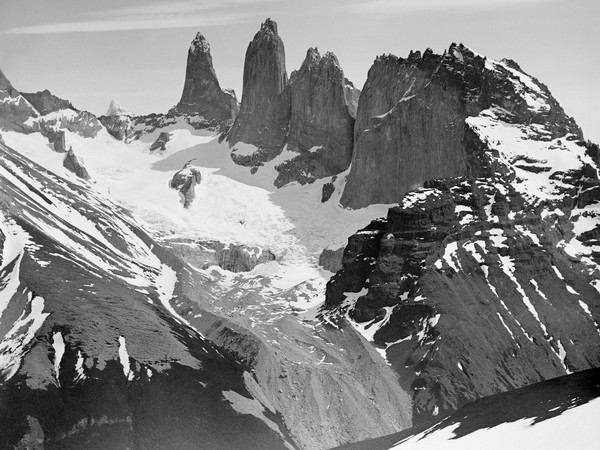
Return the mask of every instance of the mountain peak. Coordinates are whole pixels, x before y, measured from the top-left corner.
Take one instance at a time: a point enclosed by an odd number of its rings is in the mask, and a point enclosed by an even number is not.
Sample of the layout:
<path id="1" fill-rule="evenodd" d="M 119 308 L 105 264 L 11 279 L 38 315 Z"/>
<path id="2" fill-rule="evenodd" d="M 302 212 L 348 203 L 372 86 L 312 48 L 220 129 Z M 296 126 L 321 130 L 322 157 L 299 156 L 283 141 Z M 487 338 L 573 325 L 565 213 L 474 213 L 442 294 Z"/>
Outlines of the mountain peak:
<path id="1" fill-rule="evenodd" d="M 0 71 L 0 90 L 6 90 L 10 91 L 14 90 L 14 89 L 12 85 L 1 70 Z"/>
<path id="2" fill-rule="evenodd" d="M 271 32 L 276 35 L 278 35 L 278 32 L 277 23 L 269 18 L 267 18 L 263 24 L 261 26 L 261 31 L 264 31 Z"/>
<path id="3" fill-rule="evenodd" d="M 191 52 L 198 53 L 196 52 L 206 53 L 210 54 L 210 44 L 202 34 L 202 33 L 198 32 L 193 40 L 192 40 L 189 51 Z"/>
<path id="4" fill-rule="evenodd" d="M 235 94 L 223 91 L 220 86 L 213 65 L 210 49 L 210 44 L 199 31 L 189 46 L 184 86 L 181 98 L 175 109 L 180 112 L 201 115 L 206 121 L 223 121 L 235 118 L 239 109 Z"/>
<path id="5" fill-rule="evenodd" d="M 108 116 L 132 116 L 132 113 L 126 109 L 121 106 L 116 100 L 112 99 L 105 115 Z"/>

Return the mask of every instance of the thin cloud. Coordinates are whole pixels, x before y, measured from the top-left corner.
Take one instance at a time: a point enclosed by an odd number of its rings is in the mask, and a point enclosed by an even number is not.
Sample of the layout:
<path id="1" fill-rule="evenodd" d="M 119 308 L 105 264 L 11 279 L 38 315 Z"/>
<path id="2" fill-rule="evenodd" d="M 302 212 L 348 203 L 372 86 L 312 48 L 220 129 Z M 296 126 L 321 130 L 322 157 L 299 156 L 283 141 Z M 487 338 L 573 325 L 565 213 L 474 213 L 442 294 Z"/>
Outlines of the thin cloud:
<path id="1" fill-rule="evenodd" d="M 360 4 L 352 5 L 352 9 L 363 13 L 370 12 L 397 14 L 437 11 L 445 11 L 480 10 L 545 3 L 553 0 L 417 0 L 371 0 L 362 2 Z"/>
<path id="2" fill-rule="evenodd" d="M 254 19 L 261 13 L 255 10 L 258 5 L 277 2 L 281 0 L 228 0 L 217 3 L 212 0 L 192 0 L 165 3 L 165 2 L 120 8 L 90 13 L 77 21 L 45 24 L 11 28 L 0 34 L 9 35 L 64 33 L 121 31 L 156 29 L 169 29 L 193 27 L 205 27 L 229 25 L 246 23 Z"/>

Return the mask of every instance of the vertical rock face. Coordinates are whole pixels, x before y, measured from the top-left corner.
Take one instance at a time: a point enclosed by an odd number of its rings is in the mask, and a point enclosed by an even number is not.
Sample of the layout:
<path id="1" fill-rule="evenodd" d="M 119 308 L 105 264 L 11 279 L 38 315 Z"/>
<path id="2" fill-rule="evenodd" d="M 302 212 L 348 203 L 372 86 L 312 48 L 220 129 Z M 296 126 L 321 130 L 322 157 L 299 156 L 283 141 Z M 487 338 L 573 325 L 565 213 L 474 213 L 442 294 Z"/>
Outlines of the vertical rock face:
<path id="1" fill-rule="evenodd" d="M 544 86 L 528 76 L 512 61 L 492 63 L 462 45 L 453 45 L 442 55 L 435 55 L 429 48 L 423 55 L 414 51 L 405 59 L 390 55 L 379 57 L 371 68 L 358 105 L 355 130 L 355 147 L 351 171 L 341 201 L 344 206 L 359 208 L 374 203 L 396 203 L 408 191 L 422 185 L 427 179 L 466 175 L 481 176 L 479 163 L 471 158 L 471 148 L 465 119 L 493 105 L 503 108 L 520 121 L 542 123 L 555 122 L 552 133 L 562 131 L 566 128 L 575 133 L 580 134 L 574 122 L 565 116 L 563 111 Z"/>
<path id="2" fill-rule="evenodd" d="M 309 181 L 343 172 L 350 163 L 352 154 L 354 121 L 346 100 L 346 82 L 343 72 L 335 55 L 327 51 L 322 58 L 316 48 L 310 48 L 300 69 L 291 73 L 289 85 L 291 104 L 291 110 L 288 140 L 288 150 L 298 152 L 299 156 L 278 167 L 279 174 L 274 184 L 279 187 L 291 181 Z"/>
<path id="3" fill-rule="evenodd" d="M 249 166 L 255 166 L 272 159 L 281 152 L 285 143 L 290 115 L 290 103 L 285 62 L 285 52 L 283 42 L 278 34 L 276 22 L 266 19 L 248 47 L 245 58 L 243 80 L 243 95 L 239 114 L 228 136 L 228 141 L 233 150 L 232 157 L 236 163 Z M 241 142 L 256 147 L 253 152 L 245 151 L 236 153 L 236 144 Z"/>
<path id="4" fill-rule="evenodd" d="M 221 89 L 213 65 L 209 43 L 201 33 L 197 33 L 189 48 L 188 55 L 185 81 L 181 99 L 175 108 L 179 112 L 203 116 L 208 121 L 225 121 L 234 119 L 240 109 L 234 92 Z"/>

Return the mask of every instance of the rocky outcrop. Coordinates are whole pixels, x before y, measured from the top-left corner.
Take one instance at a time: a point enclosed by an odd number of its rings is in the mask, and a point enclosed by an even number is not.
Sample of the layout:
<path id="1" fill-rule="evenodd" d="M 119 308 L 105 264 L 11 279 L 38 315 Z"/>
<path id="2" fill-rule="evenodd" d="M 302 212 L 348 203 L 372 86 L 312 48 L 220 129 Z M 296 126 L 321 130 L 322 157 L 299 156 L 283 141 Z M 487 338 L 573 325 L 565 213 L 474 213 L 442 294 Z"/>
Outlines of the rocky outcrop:
<path id="1" fill-rule="evenodd" d="M 346 78 L 344 80 L 344 89 L 345 101 L 350 114 L 354 119 L 356 116 L 360 94 L 361 93 L 360 89 L 356 88 L 352 82 Z"/>
<path id="2" fill-rule="evenodd" d="M 228 135 L 227 139 L 232 149 L 232 158 L 236 163 L 247 166 L 256 166 L 272 159 L 281 152 L 286 140 L 290 115 L 290 98 L 287 86 L 287 74 L 285 64 L 285 52 L 283 42 L 278 34 L 276 22 L 268 18 L 262 25 L 247 48 L 244 65 L 243 84 L 243 93 L 239 114 Z M 250 151 L 244 150 L 235 152 L 237 143 L 244 143 L 255 147 Z"/>
<path id="3" fill-rule="evenodd" d="M 342 263 L 344 248 L 342 247 L 334 250 L 330 249 L 324 249 L 319 256 L 319 266 L 323 267 L 324 269 L 335 273 L 342 269 Z"/>
<path id="4" fill-rule="evenodd" d="M 150 150 L 151 152 L 156 151 L 162 151 L 166 150 L 166 145 L 170 140 L 170 133 L 166 132 L 161 132 L 160 134 L 153 144 L 151 145 Z"/>
<path id="5" fill-rule="evenodd" d="M 346 100 L 346 79 L 335 55 L 327 51 L 322 58 L 316 48 L 310 48 L 302 66 L 290 76 L 289 87 L 291 102 L 291 110 L 287 150 L 298 152 L 298 156 L 277 167 L 279 173 L 274 185 L 280 187 L 292 181 L 298 181 L 302 184 L 339 173 L 347 169 L 352 156 L 354 121 Z"/>
<path id="6" fill-rule="evenodd" d="M 388 54 L 378 58 L 371 68 L 360 99 L 356 118 L 354 151 L 351 169 L 341 202 L 344 206 L 359 208 L 374 203 L 395 203 L 407 192 L 432 178 L 462 176 L 483 176 L 480 165 L 468 138 L 468 129 L 465 119 L 493 106 L 506 110 L 512 121 L 522 123 L 553 124 L 548 130 L 553 138 L 567 131 L 576 135 L 582 134 L 572 119 L 568 118 L 544 85 L 526 74 L 513 62 L 507 60 L 496 62 L 478 55 L 462 45 L 453 45 L 442 55 L 436 55 L 429 49 L 422 54 L 413 51 L 405 60 Z"/>
<path id="7" fill-rule="evenodd" d="M 191 205 L 195 197 L 195 186 L 201 183 L 202 178 L 201 173 L 198 169 L 191 166 L 192 160 L 187 162 L 181 170 L 175 173 L 169 183 L 169 187 L 173 189 L 178 190 L 182 197 L 184 208 L 189 208 Z"/>
<path id="8" fill-rule="evenodd" d="M 230 90 L 223 90 L 220 86 L 213 65 L 209 43 L 201 33 L 197 33 L 189 48 L 184 86 L 181 98 L 174 110 L 181 113 L 199 115 L 210 122 L 233 121 L 239 112 L 239 106 L 234 92 Z"/>
<path id="9" fill-rule="evenodd" d="M 327 285 L 326 306 L 331 309 L 346 308 L 348 292 L 360 292 L 345 313 L 353 320 L 373 328 L 373 342 L 385 350 L 388 360 L 398 373 L 402 384 L 413 391 L 414 418 L 418 422 L 427 421 L 434 415 L 447 413 L 474 399 L 513 389 L 572 372 L 598 366 L 600 339 L 600 296 L 593 286 L 598 269 L 589 270 L 587 264 L 565 253 L 557 242 L 569 242 L 572 235 L 568 218 L 579 189 L 575 183 L 562 201 L 554 204 L 532 204 L 507 181 L 491 180 L 446 179 L 426 182 L 423 189 L 407 194 L 400 206 L 390 209 L 386 221 L 374 223 L 351 237 L 344 253 L 343 268 Z M 585 245 L 598 245 L 593 241 Z"/>
<path id="10" fill-rule="evenodd" d="M 0 245 L 3 249 L 0 276 L 3 304 L 0 349 L 0 448 L 194 448 L 229 449 L 234 448 L 287 449 L 297 446 L 286 433 L 282 418 L 269 411 L 249 390 L 252 377 L 246 365 L 225 349 L 218 347 L 183 322 L 169 305 L 176 306 L 173 290 L 181 277 L 174 272 L 191 273 L 182 262 L 150 237 L 127 212 L 97 191 L 54 175 L 15 151 L 0 145 Z M 194 304 L 196 316 L 205 318 L 211 314 Z M 224 328 L 231 322 L 221 316 L 220 322 Z"/>
<path id="11" fill-rule="evenodd" d="M 63 165 L 65 168 L 84 180 L 88 180 L 91 178 L 89 174 L 84 166 L 82 161 L 76 156 L 72 148 L 69 148 L 63 159 Z"/>
<path id="12" fill-rule="evenodd" d="M 106 111 L 105 116 L 127 116 L 132 117 L 133 115 L 130 111 L 120 105 L 115 99 L 111 99 L 111 103 L 110 101 L 109 106 L 107 109 L 107 113 Z"/>
<path id="13" fill-rule="evenodd" d="M 66 142 L 66 134 L 64 130 L 59 130 L 55 131 L 51 129 L 45 130 L 45 134 L 49 141 L 52 145 L 55 152 L 62 153 L 67 153 Z"/>
<path id="14" fill-rule="evenodd" d="M 273 261 L 277 258 L 271 251 L 257 247 L 253 247 L 241 244 L 227 244 L 217 241 L 195 241 L 186 239 L 184 240 L 169 240 L 165 242 L 165 245 L 172 249 L 177 255 L 190 264 L 201 269 L 207 269 L 211 266 L 218 266 L 225 270 L 236 273 L 252 271 L 257 265 Z"/>
<path id="15" fill-rule="evenodd" d="M 68 100 L 62 99 L 54 95 L 49 90 L 45 90 L 34 93 L 21 93 L 36 109 L 42 116 L 50 113 L 68 109 L 75 111 L 78 111 Z"/>
<path id="16" fill-rule="evenodd" d="M 597 289 L 600 266 L 596 203 L 600 198 L 600 184 L 595 149 L 581 141 L 581 132 L 552 97 L 545 86 L 523 72 L 514 62 L 485 60 L 464 47 L 452 45 L 447 53 L 438 57 L 430 51 L 401 60 L 391 56 L 377 59 L 361 97 L 357 121 L 357 145 L 348 182 L 342 199 L 359 206 L 373 202 L 390 202 L 409 189 L 399 205 L 390 209 L 386 221 L 376 221 L 350 238 L 342 261 L 343 269 L 328 282 L 325 311 L 352 320 L 383 352 L 400 377 L 400 384 L 413 391 L 414 421 L 422 423 L 439 414 L 448 414 L 468 401 L 600 365 L 600 296 Z"/>
<path id="17" fill-rule="evenodd" d="M 120 140 L 128 140 L 132 133 L 133 121 L 133 114 L 124 108 L 117 102 L 113 99 L 110 103 L 105 115 L 98 118 L 101 123 L 114 138 Z"/>

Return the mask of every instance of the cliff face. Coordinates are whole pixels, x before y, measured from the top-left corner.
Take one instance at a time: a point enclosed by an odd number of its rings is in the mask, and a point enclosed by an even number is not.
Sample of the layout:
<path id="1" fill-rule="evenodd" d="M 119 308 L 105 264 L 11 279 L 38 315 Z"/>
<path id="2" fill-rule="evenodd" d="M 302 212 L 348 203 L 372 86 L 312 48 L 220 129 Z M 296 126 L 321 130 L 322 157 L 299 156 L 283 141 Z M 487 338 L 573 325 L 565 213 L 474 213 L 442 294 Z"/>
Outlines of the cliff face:
<path id="1" fill-rule="evenodd" d="M 371 133 L 387 131 L 399 142 L 447 143 L 451 156 L 444 167 L 432 156 L 419 159 L 412 148 L 398 147 L 399 156 L 388 146 L 386 155 L 375 145 L 370 150 L 378 159 L 353 160 L 352 171 L 371 161 L 382 173 L 378 182 L 364 177 L 364 193 L 357 196 L 367 203 L 391 175 L 382 160 L 399 162 L 406 153 L 406 166 L 395 166 L 409 180 L 425 186 L 407 193 L 384 221 L 376 221 L 350 238 L 343 257 L 343 269 L 327 284 L 326 314 L 348 317 L 381 351 L 398 373 L 404 387 L 412 390 L 415 422 L 452 411 L 468 401 L 599 365 L 600 339 L 600 267 L 596 208 L 600 195 L 598 169 L 592 150 L 582 142 L 579 128 L 538 81 L 524 74 L 514 63 L 486 60 L 460 47 L 452 47 L 444 57 L 413 55 L 398 66 L 404 72 L 410 59 L 420 75 L 406 78 L 411 94 L 385 116 L 379 131 L 364 131 L 359 139 L 370 139 Z M 441 117 L 424 106 L 459 116 L 460 126 L 443 128 L 441 122 L 426 120 Z M 420 117 L 429 128 L 419 128 L 409 116 L 397 121 L 389 120 L 405 107 Z M 356 123 L 363 119 L 360 108 L 379 95 L 365 89 Z M 414 130 L 440 133 L 434 141 L 415 134 Z M 400 182 L 392 186 L 397 196 L 410 188 Z M 415 99 L 425 102 L 422 107 L 407 105 Z M 417 179 L 412 172 L 423 177 L 438 175 L 445 178 Z M 388 57 L 375 65 L 398 63 Z M 461 95 L 458 100 L 444 97 L 450 92 Z M 435 66 L 431 81 L 423 75 Z M 393 196 L 383 197 L 378 201 L 392 201 Z M 466 176 L 451 176 L 464 170 Z M 407 87 L 398 82 L 400 93 Z M 357 151 L 365 148 L 359 140 Z M 426 98 L 426 92 L 438 94 Z"/>
<path id="2" fill-rule="evenodd" d="M 290 76 L 289 88 L 291 97 L 291 112 L 287 149 L 301 154 L 278 167 L 279 174 L 274 184 L 279 187 L 291 181 L 308 181 L 337 174 L 348 168 L 352 154 L 354 120 L 350 113 L 346 98 L 346 83 L 343 72 L 335 55 L 329 52 L 321 57 L 317 49 L 309 49 L 301 68 Z M 348 91 L 351 98 L 353 93 Z"/>
<path id="3" fill-rule="evenodd" d="M 352 160 L 352 167 L 341 201 L 344 206 L 359 208 L 374 203 L 397 203 L 405 193 L 423 184 L 426 180 L 439 177 L 470 176 L 484 176 L 480 163 L 472 155 L 477 146 L 469 138 L 469 129 L 464 120 L 494 105 L 508 111 L 515 121 L 543 124 L 550 123 L 549 132 L 554 136 L 566 130 L 581 135 L 576 125 L 563 111 L 544 86 L 524 73 L 513 61 L 492 62 L 463 46 L 454 44 L 442 55 L 436 55 L 429 49 L 422 55 L 418 52 L 412 53 L 405 59 L 389 55 L 378 58 L 371 69 L 358 105 L 355 130 L 355 148 Z"/>
<path id="4" fill-rule="evenodd" d="M 239 114 L 228 135 L 228 141 L 232 149 L 232 157 L 237 164 L 253 166 L 272 159 L 282 151 L 286 139 L 290 114 L 290 102 L 285 63 L 285 52 L 283 42 L 278 34 L 277 23 L 267 18 L 247 48 L 244 65 L 243 84 L 243 94 Z M 236 152 L 236 145 L 239 141 L 257 147 L 253 152 Z"/>
<path id="5" fill-rule="evenodd" d="M 213 66 L 209 43 L 201 33 L 197 33 L 189 48 L 184 86 L 181 99 L 174 109 L 178 112 L 203 116 L 208 121 L 226 121 L 235 119 L 239 109 L 235 93 L 221 89 Z"/>

